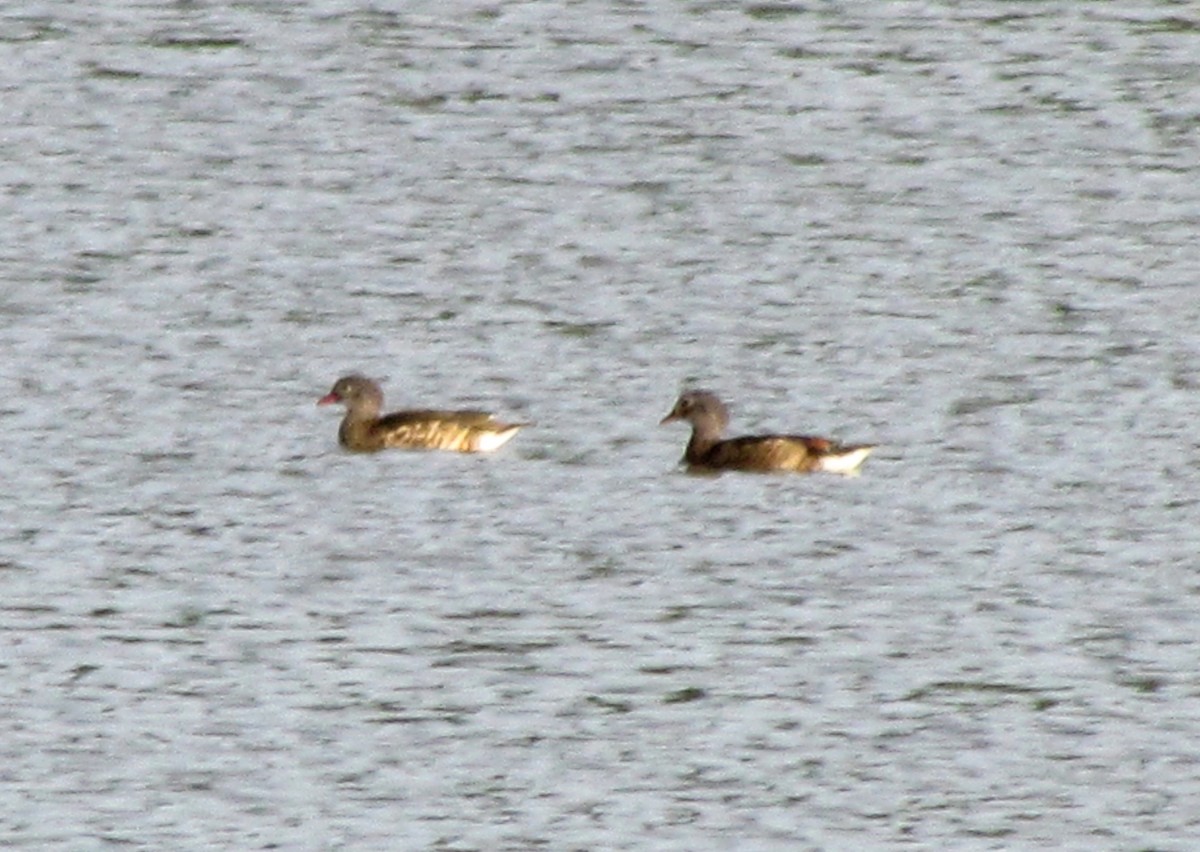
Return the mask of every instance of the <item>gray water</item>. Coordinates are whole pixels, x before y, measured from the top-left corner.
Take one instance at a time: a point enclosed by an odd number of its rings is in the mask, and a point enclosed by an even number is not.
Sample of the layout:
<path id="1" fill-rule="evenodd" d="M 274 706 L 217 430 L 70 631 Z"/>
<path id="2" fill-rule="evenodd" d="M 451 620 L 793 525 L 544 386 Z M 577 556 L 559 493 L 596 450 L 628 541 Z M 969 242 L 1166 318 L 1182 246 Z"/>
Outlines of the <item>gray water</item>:
<path id="1" fill-rule="evenodd" d="M 111 2 L 16 4 L 1 11 L 0 432 L 0 840 L 6 848 L 549 850 L 1193 849 L 1200 838 L 1200 716 L 1196 410 L 1200 383 L 1200 19 L 1191 3 L 767 3 Z M 656 425 L 684 385 L 717 389 L 734 407 L 734 431 L 795 430 L 883 444 L 860 477 L 688 476 L 676 468 L 687 430 Z M 351 368 L 382 378 L 391 405 L 483 406 L 537 423 L 493 457 L 339 451 L 335 414 L 312 403 Z"/>

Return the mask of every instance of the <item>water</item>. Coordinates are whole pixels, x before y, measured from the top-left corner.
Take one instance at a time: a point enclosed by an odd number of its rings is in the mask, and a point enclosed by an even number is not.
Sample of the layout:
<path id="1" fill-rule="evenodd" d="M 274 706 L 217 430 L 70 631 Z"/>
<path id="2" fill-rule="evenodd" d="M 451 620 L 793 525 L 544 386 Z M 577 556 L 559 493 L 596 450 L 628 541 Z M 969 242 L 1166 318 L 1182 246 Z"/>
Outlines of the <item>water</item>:
<path id="1" fill-rule="evenodd" d="M 0 637 L 3 647 L 0 837 L 8 848 L 564 849 L 1191 848 L 1200 834 L 1195 395 L 1197 387 L 1200 24 L 1185 4 L 833 4 L 140 4 L 23 4 L 0 13 L 3 100 L 2 471 Z M 736 430 L 791 429 L 883 443 L 861 477 L 689 477 L 675 470 L 686 430 L 655 425 L 685 383 L 716 388 L 733 405 Z M 382 377 L 392 405 L 482 405 L 538 424 L 492 458 L 393 453 L 363 458 L 336 449 L 336 417 L 312 403 L 349 368 Z"/>

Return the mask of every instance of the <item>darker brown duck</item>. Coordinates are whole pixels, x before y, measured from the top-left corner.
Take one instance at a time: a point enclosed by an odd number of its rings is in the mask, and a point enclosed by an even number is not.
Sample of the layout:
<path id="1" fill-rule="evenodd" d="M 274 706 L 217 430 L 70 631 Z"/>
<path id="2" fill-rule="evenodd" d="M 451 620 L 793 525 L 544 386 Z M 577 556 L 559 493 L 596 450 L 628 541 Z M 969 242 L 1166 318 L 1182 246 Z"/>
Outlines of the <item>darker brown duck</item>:
<path id="1" fill-rule="evenodd" d="M 847 475 L 856 474 L 866 458 L 877 446 L 868 444 L 844 445 L 826 438 L 810 436 L 765 434 L 722 439 L 723 434 L 729 422 L 728 409 L 714 393 L 694 389 L 682 394 L 671 411 L 661 422 L 686 421 L 691 423 L 693 429 L 683 459 L 691 471 L 715 471 L 730 470 L 756 472 L 790 471 L 795 472 L 825 471 Z"/>
<path id="2" fill-rule="evenodd" d="M 469 453 L 491 452 L 509 442 L 526 423 L 506 423 L 498 421 L 490 413 L 479 410 L 404 410 L 380 416 L 384 394 L 376 382 L 362 375 L 353 374 L 339 378 L 328 394 L 318 400 L 317 405 L 340 403 L 346 405 L 346 413 L 338 431 L 339 443 L 349 451 L 370 452 L 391 448 L 441 450 Z"/>

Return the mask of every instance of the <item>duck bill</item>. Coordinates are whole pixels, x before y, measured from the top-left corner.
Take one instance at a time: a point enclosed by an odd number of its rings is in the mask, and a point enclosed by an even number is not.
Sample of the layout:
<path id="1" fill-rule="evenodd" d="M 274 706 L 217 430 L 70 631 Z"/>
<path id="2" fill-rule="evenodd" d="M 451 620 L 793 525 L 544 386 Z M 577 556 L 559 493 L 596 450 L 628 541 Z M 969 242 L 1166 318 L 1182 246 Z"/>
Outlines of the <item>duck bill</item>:
<path id="1" fill-rule="evenodd" d="M 679 415 L 673 411 L 672 411 L 661 420 L 659 424 L 661 426 L 681 419 Z"/>
<path id="2" fill-rule="evenodd" d="M 318 400 L 316 404 L 319 406 L 322 405 L 334 404 L 340 401 L 339 397 L 333 393 L 329 393 Z"/>

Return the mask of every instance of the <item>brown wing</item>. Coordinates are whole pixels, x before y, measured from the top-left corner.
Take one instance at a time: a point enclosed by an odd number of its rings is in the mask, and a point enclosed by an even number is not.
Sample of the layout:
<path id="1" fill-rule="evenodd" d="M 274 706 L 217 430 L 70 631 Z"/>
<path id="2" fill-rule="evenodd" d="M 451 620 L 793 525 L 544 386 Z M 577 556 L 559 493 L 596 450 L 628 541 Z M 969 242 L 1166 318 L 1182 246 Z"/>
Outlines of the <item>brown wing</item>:
<path id="1" fill-rule="evenodd" d="M 410 410 L 387 415 L 374 424 L 373 429 L 382 439 L 385 447 L 436 449 L 464 452 L 487 452 L 497 448 L 510 439 L 523 424 L 507 424 L 496 421 L 490 413 L 477 410 L 440 411 L 436 410 Z"/>
<path id="2" fill-rule="evenodd" d="M 470 409 L 456 410 L 413 409 L 395 412 L 381 417 L 378 422 L 382 428 L 398 427 L 420 423 L 435 422 L 456 423 L 462 426 L 479 427 L 490 427 L 496 425 L 493 415 L 486 411 Z"/>
<path id="3" fill-rule="evenodd" d="M 820 443 L 810 447 L 810 439 L 800 436 L 761 435 L 740 437 L 718 442 L 699 459 L 688 459 L 692 464 L 703 467 L 750 471 L 808 471 L 814 469 L 820 453 Z"/>

